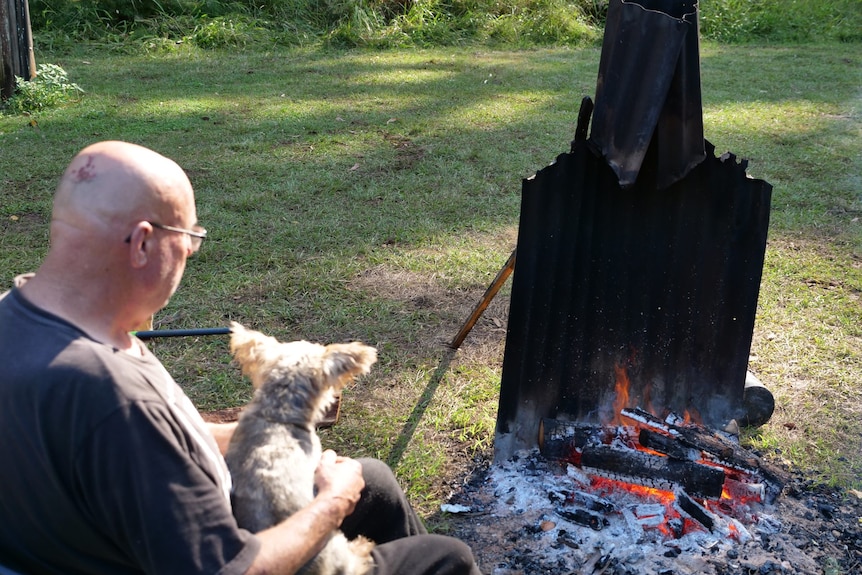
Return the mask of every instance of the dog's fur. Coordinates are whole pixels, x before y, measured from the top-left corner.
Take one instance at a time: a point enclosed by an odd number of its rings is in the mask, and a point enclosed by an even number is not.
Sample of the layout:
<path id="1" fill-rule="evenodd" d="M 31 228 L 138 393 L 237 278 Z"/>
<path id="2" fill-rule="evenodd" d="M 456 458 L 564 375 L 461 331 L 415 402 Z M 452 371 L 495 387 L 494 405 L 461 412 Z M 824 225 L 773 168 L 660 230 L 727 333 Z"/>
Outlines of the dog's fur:
<path id="1" fill-rule="evenodd" d="M 306 506 L 314 497 L 314 476 L 321 454 L 321 445 L 315 429 L 338 391 L 355 376 L 367 373 L 378 357 L 374 348 L 357 342 L 325 346 L 305 341 L 283 343 L 233 322 L 230 347 L 244 374 L 250 377 L 255 390 L 254 398 L 243 411 L 225 457 L 233 479 L 232 498 L 234 513 L 240 526 L 255 533 L 272 526 Z M 372 567 L 371 550 L 374 544 L 362 538 L 350 541 L 338 530 L 323 550 L 299 572 L 308 575 L 361 575 Z"/>

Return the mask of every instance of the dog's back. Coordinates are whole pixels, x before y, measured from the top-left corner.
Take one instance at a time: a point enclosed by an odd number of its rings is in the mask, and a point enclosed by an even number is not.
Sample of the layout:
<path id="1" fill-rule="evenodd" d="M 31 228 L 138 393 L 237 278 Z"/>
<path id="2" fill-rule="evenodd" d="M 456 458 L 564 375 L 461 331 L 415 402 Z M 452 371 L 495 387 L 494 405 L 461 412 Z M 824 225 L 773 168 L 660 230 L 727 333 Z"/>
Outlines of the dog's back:
<path id="1" fill-rule="evenodd" d="M 287 518 L 311 502 L 314 496 L 314 473 L 321 451 L 318 437 L 311 431 L 268 422 L 251 406 L 241 417 L 225 457 L 230 470 L 234 487 L 231 496 L 234 514 L 240 527 L 255 532 L 268 528 Z"/>
<path id="2" fill-rule="evenodd" d="M 239 526 L 256 533 L 279 523 L 310 503 L 314 497 L 314 476 L 322 451 L 315 429 L 337 392 L 354 376 L 367 373 L 376 359 L 376 349 L 357 342 L 324 346 L 307 342 L 283 343 L 234 323 L 232 329 L 231 348 L 244 373 L 250 376 L 256 388 L 254 397 L 242 414 L 225 456 L 233 481 L 232 504 Z M 299 572 L 308 575 L 360 575 L 366 573 L 373 564 L 370 554 L 373 544 L 365 539 L 350 541 L 339 531 L 335 533 L 321 552 Z"/>

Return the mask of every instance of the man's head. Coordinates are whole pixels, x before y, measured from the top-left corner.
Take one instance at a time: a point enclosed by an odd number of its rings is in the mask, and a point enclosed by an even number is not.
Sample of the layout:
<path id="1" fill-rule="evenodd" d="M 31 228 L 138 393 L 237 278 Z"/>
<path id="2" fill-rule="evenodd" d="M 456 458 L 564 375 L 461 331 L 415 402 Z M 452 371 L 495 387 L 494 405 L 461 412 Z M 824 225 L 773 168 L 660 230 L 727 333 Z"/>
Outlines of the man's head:
<path id="1" fill-rule="evenodd" d="M 166 304 L 176 289 L 184 272 L 186 259 L 198 248 L 201 229 L 196 226 L 196 212 L 192 187 L 183 170 L 173 161 L 147 148 L 125 142 L 109 141 L 88 146 L 75 156 L 61 178 L 55 194 L 51 226 L 51 244 L 48 255 L 36 275 L 36 289 L 48 287 L 56 299 L 68 301 L 76 289 L 80 299 L 92 299 L 90 307 L 99 306 L 101 315 L 136 326 Z M 61 301 L 60 315 L 74 316 L 76 311 Z"/>

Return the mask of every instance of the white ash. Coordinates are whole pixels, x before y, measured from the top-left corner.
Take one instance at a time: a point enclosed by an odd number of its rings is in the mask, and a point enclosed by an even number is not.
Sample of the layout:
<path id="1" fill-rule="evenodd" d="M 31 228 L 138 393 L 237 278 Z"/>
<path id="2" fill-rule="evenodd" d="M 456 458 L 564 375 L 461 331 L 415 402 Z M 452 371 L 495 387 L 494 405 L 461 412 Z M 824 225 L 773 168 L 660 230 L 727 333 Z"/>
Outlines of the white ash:
<path id="1" fill-rule="evenodd" d="M 814 560 L 804 554 L 784 531 L 782 522 L 763 508 L 745 510 L 741 520 L 721 514 L 711 513 L 717 521 L 711 532 L 703 528 L 691 530 L 677 537 L 663 534 L 655 525 L 665 522 L 666 506 L 627 492 L 601 495 L 617 508 L 613 513 L 591 512 L 603 518 L 598 530 L 568 520 L 558 513 L 561 494 L 589 490 L 589 476 L 580 469 L 571 465 L 566 468 L 544 459 L 535 451 L 519 453 L 508 462 L 491 466 L 481 484 L 449 501 L 471 509 L 455 533 L 472 545 L 484 575 L 564 574 L 568 573 L 618 575 L 684 575 L 697 573 L 720 575 L 743 572 L 819 575 L 823 572 Z"/>

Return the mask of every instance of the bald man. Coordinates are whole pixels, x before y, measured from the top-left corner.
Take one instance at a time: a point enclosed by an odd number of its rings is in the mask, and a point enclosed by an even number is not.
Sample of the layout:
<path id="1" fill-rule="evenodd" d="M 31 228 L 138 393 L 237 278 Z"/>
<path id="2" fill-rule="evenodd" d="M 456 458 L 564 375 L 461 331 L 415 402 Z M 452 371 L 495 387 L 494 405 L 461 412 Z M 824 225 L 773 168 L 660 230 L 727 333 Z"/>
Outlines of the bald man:
<path id="1" fill-rule="evenodd" d="M 326 451 L 316 474 L 317 496 L 308 507 L 276 526 L 255 535 L 238 528 L 230 510 L 231 479 L 221 456 L 236 424 L 207 425 L 158 360 L 130 332 L 167 304 L 180 283 L 187 259 L 200 248 L 207 232 L 198 225 L 192 186 L 180 166 L 150 149 L 123 142 L 100 142 L 75 155 L 55 191 L 49 252 L 36 273 L 0 298 L 0 458 L 0 564 L 22 573 L 93 574 L 293 574 L 322 548 L 333 529 L 341 528 L 350 536 L 364 534 L 379 543 L 374 552 L 376 574 L 478 575 L 470 550 L 458 540 L 427 534 L 387 466 L 375 460 L 353 460 Z"/>

